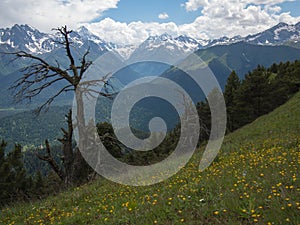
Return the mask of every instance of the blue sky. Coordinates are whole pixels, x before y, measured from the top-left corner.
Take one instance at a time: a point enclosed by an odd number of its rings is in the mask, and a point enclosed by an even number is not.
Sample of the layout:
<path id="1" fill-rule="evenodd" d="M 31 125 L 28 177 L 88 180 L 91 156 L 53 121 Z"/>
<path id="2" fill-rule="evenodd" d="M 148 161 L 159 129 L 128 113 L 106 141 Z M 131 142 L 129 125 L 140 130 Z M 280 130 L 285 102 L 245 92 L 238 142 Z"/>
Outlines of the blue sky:
<path id="1" fill-rule="evenodd" d="M 292 2 L 285 2 L 281 4 L 278 5 L 281 6 L 283 11 L 286 11 L 291 12 L 291 15 L 296 17 L 300 15 L 300 0 L 296 0 Z"/>
<path id="2" fill-rule="evenodd" d="M 185 0 L 151 0 L 147 1 L 135 0 L 123 0 L 118 3 L 118 7 L 115 9 L 110 9 L 104 12 L 102 16 L 94 20 L 99 21 L 105 17 L 109 17 L 117 21 L 129 23 L 134 21 L 151 22 L 163 22 L 157 17 L 161 13 L 167 13 L 170 18 L 163 20 L 165 22 L 174 22 L 179 25 L 187 23 L 192 23 L 201 13 L 201 8 L 195 11 L 191 11 L 187 12 L 184 6 Z M 291 16 L 300 16 L 300 0 L 289 2 L 285 2 L 278 4 L 284 12 L 291 12 Z"/>
<path id="3" fill-rule="evenodd" d="M 190 23 L 194 21 L 197 16 L 199 15 L 199 11 L 191 12 L 187 12 L 183 5 L 186 2 L 183 0 L 179 1 L 175 0 L 154 0 L 150 1 L 132 0 L 123 0 L 118 3 L 118 8 L 109 10 L 104 13 L 97 21 L 104 17 L 109 17 L 117 21 L 130 23 L 134 21 L 151 22 L 174 22 L 178 24 Z M 167 13 L 170 18 L 163 20 L 158 18 L 158 15 L 162 13 Z"/>
<path id="4" fill-rule="evenodd" d="M 237 35 L 244 36 L 257 33 L 267 29 L 281 22 L 292 24 L 300 22 L 300 0 L 150 0 L 146 1 L 138 0 L 45 0 L 41 1 L 31 0 L 15 0 L 13 1 L 0 1 L 0 27 L 10 27 L 16 24 L 28 24 L 44 32 L 49 32 L 54 28 L 64 25 L 68 25 L 71 29 L 76 29 L 82 25 L 86 26 L 89 30 L 105 40 L 121 44 L 138 44 L 145 40 L 149 35 L 159 35 L 163 33 L 168 33 L 175 36 L 184 34 L 200 40 L 204 40 L 218 38 L 224 36 L 231 37 Z"/>

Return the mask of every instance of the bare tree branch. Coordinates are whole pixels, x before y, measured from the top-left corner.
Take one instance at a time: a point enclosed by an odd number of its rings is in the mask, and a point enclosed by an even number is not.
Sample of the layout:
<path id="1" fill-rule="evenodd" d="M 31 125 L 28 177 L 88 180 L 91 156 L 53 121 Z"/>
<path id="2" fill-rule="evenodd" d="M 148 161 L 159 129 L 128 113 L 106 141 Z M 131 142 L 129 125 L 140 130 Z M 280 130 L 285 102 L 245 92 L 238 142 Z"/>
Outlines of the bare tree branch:
<path id="1" fill-rule="evenodd" d="M 64 92 L 72 91 L 75 89 L 68 89 L 73 86 L 71 85 L 67 85 L 69 86 L 66 86 L 60 90 L 54 95 L 51 97 L 44 103 L 35 110 L 35 111 L 38 115 L 44 108 L 47 110 L 51 104 L 55 99 L 57 97 Z"/>
<path id="2" fill-rule="evenodd" d="M 73 33 L 72 32 L 72 30 L 67 30 L 67 26 L 63 26 L 63 27 L 55 29 L 56 30 L 63 36 L 64 41 L 62 43 L 64 46 L 66 50 L 67 56 L 70 62 L 69 68 L 72 70 L 73 74 L 73 78 L 77 79 L 79 78 L 77 69 L 75 65 L 75 61 L 72 55 L 71 50 L 71 46 L 70 48 L 71 42 L 69 40 L 69 34 Z"/>
<path id="3" fill-rule="evenodd" d="M 88 49 L 83 56 L 82 60 L 81 61 L 80 73 L 79 77 L 80 81 L 82 79 L 83 75 L 85 72 L 90 66 L 91 64 L 92 66 L 92 61 L 86 61 L 86 58 L 87 56 L 90 52 L 90 48 L 88 48 Z"/>
<path id="4" fill-rule="evenodd" d="M 45 141 L 46 149 L 46 155 L 42 156 L 38 154 L 36 154 L 37 156 L 40 160 L 48 162 L 51 167 L 60 178 L 63 181 L 65 178 L 65 174 L 62 168 L 59 167 L 52 155 L 51 152 L 50 144 L 49 144 L 48 140 Z"/>

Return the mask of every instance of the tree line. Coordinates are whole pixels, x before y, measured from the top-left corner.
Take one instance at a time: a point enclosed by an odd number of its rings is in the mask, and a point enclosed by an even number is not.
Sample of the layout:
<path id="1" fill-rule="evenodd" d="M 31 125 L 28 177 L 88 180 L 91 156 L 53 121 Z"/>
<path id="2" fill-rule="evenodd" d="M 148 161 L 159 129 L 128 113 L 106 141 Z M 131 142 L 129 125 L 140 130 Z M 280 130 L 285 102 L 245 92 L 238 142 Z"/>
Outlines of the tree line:
<path id="1" fill-rule="evenodd" d="M 296 60 L 295 62 L 290 62 L 274 64 L 268 68 L 258 65 L 257 68 L 247 74 L 243 80 L 241 80 L 234 70 L 232 71 L 227 80 L 224 92 L 224 96 L 227 112 L 227 133 L 232 132 L 245 125 L 252 122 L 259 117 L 270 112 L 284 103 L 294 94 L 299 91 L 300 85 L 300 61 Z M 198 113 L 204 127 L 208 128 L 200 130 L 200 136 L 199 141 L 201 142 L 207 140 L 209 136 L 210 124 L 210 110 L 207 101 L 202 101 L 197 104 Z"/>

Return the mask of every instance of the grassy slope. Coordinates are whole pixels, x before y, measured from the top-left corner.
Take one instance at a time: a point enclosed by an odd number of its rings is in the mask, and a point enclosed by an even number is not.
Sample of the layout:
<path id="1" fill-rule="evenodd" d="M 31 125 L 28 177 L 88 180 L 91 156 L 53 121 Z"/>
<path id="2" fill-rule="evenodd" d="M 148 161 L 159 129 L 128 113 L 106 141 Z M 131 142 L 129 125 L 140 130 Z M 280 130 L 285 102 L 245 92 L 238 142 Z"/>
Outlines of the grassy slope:
<path id="1" fill-rule="evenodd" d="M 15 224 L 184 224 L 300 224 L 300 184 L 299 180 L 300 158 L 300 92 L 287 103 L 268 115 L 261 117 L 251 124 L 227 136 L 220 154 L 214 163 L 202 173 L 197 170 L 201 154 L 199 150 L 187 166 L 176 175 L 163 183 L 147 187 L 128 187 L 112 183 L 106 180 L 99 180 L 91 184 L 80 187 L 47 199 L 38 203 L 19 205 L 1 210 L 0 224 L 7 224 L 15 222 Z"/>

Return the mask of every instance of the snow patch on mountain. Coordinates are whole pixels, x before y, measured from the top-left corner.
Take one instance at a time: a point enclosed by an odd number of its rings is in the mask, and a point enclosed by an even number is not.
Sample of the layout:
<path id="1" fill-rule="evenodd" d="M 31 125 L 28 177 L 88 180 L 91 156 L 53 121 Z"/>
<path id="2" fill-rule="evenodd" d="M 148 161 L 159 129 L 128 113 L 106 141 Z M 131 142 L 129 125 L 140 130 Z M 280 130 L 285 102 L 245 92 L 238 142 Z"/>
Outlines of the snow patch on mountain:
<path id="1" fill-rule="evenodd" d="M 116 47 L 111 50 L 113 50 L 119 54 L 122 58 L 126 60 L 129 59 L 133 52 L 136 50 L 137 46 L 135 45 L 126 45 L 124 46 L 116 46 Z"/>
<path id="2" fill-rule="evenodd" d="M 175 38 L 168 34 L 165 33 L 161 35 L 151 36 L 138 47 L 149 51 L 153 51 L 156 49 L 163 47 L 170 50 L 178 50 L 184 52 L 193 52 L 202 47 L 198 41 L 190 37 L 186 36 L 183 35 Z"/>
<path id="3" fill-rule="evenodd" d="M 260 33 L 254 35 L 250 35 L 245 38 L 245 41 L 252 44 L 265 45 L 280 45 L 292 40 L 298 39 L 300 36 L 300 28 L 298 24 L 294 25 L 289 25 L 285 23 L 280 23 L 275 26 L 267 30 Z"/>

